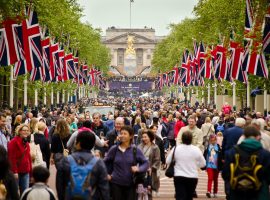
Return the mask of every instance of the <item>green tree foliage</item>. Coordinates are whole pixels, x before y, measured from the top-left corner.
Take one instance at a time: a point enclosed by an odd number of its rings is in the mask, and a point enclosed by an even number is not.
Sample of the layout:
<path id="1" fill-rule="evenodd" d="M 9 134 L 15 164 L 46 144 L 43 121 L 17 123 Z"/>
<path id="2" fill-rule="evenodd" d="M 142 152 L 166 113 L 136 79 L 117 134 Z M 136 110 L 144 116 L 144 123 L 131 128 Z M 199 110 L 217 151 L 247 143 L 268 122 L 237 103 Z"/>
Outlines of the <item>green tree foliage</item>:
<path id="1" fill-rule="evenodd" d="M 234 39 L 239 42 L 243 42 L 244 38 L 245 4 L 245 0 L 200 0 L 194 8 L 193 12 L 194 16 L 193 18 L 186 18 L 179 23 L 170 25 L 170 33 L 162 42 L 158 44 L 155 50 L 152 62 L 153 68 L 153 73 L 169 71 L 178 63 L 181 63 L 183 50 L 187 48 L 191 52 L 193 52 L 193 39 L 197 39 L 197 42 L 203 41 L 204 45 L 215 45 L 221 42 L 223 42 L 225 46 L 228 46 L 232 30 L 235 34 Z M 258 28 L 254 30 L 251 34 L 256 35 L 256 40 L 257 38 L 260 42 L 262 37 L 261 28 L 262 23 L 260 23 L 265 15 L 268 4 L 268 0 L 253 0 L 252 2 L 256 18 L 259 23 Z M 254 76 L 249 76 L 251 88 L 259 87 L 263 88 L 265 82 L 270 89 L 269 80 Z M 245 93 L 245 85 L 237 81 L 237 90 L 238 90 L 237 94 L 240 98 L 244 97 L 243 93 Z M 231 93 L 232 88 L 230 84 L 224 81 L 222 85 Z M 220 95 L 221 93 L 220 83 L 218 86 Z M 206 84 L 211 81 L 205 80 Z"/>

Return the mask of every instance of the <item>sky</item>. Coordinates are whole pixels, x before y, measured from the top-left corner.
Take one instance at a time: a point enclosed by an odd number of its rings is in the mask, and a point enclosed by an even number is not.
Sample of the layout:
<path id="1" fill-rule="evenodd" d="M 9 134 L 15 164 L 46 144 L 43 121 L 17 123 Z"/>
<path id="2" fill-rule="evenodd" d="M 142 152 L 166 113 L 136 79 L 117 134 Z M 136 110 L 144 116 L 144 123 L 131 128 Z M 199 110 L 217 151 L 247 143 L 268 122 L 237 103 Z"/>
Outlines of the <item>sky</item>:
<path id="1" fill-rule="evenodd" d="M 193 16 L 192 11 L 198 0 L 134 0 L 131 7 L 131 28 L 143 28 L 146 26 L 150 28 L 154 28 L 157 36 L 166 36 L 169 32 L 168 26 L 172 23 L 178 23 L 185 18 Z M 105 32 L 108 27 L 114 26 L 117 28 L 130 28 L 130 0 L 78 0 L 79 4 L 81 5 L 84 10 L 83 13 L 84 15 L 81 19 L 82 22 L 89 22 L 95 28 L 101 28 L 103 32 L 102 35 L 105 35 Z"/>

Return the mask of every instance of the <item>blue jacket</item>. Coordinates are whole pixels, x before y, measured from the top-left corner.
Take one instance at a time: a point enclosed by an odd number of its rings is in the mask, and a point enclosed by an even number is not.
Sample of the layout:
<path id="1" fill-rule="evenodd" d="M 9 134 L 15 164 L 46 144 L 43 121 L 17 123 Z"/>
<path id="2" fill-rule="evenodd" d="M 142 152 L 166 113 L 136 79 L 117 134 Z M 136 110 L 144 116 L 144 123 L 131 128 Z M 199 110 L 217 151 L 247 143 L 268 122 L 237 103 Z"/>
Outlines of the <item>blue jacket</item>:
<path id="1" fill-rule="evenodd" d="M 98 160 L 96 164 L 95 164 L 91 173 L 90 184 L 91 187 L 94 188 L 96 187 L 96 191 L 92 199 L 95 200 L 101 199 L 108 200 L 110 199 L 109 193 L 110 195 L 109 184 L 107 178 L 107 172 L 106 167 L 103 161 L 102 160 Z M 59 200 L 64 200 L 67 198 L 65 192 L 67 185 L 70 180 L 70 165 L 68 160 L 65 156 L 57 163 L 56 164 L 57 171 L 56 178 L 56 186 L 58 197 Z M 72 154 L 72 155 L 75 159 L 76 160 L 82 159 L 86 162 L 93 158 L 93 155 L 87 151 L 77 151 Z"/>
<path id="2" fill-rule="evenodd" d="M 223 135 L 222 152 L 223 155 L 225 155 L 225 152 L 230 149 L 235 145 L 236 145 L 239 139 L 243 133 L 243 129 L 237 126 L 235 126 L 233 127 L 225 130 L 225 131 Z"/>

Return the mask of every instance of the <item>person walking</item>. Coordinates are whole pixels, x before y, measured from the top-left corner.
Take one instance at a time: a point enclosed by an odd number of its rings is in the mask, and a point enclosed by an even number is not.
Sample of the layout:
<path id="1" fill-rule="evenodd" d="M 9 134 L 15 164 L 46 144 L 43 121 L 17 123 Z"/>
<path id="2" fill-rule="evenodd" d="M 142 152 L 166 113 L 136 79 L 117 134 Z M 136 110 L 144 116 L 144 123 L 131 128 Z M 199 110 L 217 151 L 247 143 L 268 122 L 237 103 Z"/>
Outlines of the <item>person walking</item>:
<path id="1" fill-rule="evenodd" d="M 16 137 L 15 137 L 9 142 L 8 147 L 8 157 L 11 164 L 11 169 L 14 174 L 15 177 L 18 181 L 19 189 L 21 195 L 29 186 L 30 174 L 32 170 L 32 159 L 30 153 L 30 148 L 27 137 L 29 136 L 30 132 L 28 125 L 24 124 L 22 124 L 17 126 L 16 131 Z"/>
<path id="2" fill-rule="evenodd" d="M 182 143 L 176 146 L 174 153 L 174 149 L 170 152 L 166 160 L 168 166 L 172 161 L 173 153 L 174 155 L 174 159 L 175 163 L 174 168 L 174 176 L 175 196 L 176 200 L 192 200 L 196 187 L 198 180 L 198 169 L 206 166 L 206 162 L 200 149 L 196 146 L 192 144 L 193 136 L 192 132 L 188 131 L 184 131 L 186 132 L 181 133 L 181 139 Z"/>
<path id="3" fill-rule="evenodd" d="M 132 144 L 134 133 L 132 127 L 128 126 L 123 126 L 120 131 L 119 137 L 120 143 L 119 145 L 114 145 L 108 152 L 104 160 L 108 171 L 108 178 L 111 184 L 111 195 L 113 200 L 125 200 L 127 199 L 132 200 L 136 200 L 136 185 L 133 181 L 133 177 L 135 176 L 135 173 L 144 173 L 148 170 L 149 166 L 147 159 L 144 156 L 140 149 L 139 149 L 134 145 Z M 136 155 L 133 154 L 136 149 Z"/>

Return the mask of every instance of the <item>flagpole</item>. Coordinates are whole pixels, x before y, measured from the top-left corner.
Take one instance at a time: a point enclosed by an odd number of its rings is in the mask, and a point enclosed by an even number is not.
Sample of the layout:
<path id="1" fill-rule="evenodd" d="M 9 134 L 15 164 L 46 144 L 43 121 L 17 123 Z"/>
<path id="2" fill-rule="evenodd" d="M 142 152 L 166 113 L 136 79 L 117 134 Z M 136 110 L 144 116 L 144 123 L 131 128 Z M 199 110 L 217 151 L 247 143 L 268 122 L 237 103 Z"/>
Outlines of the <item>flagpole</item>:
<path id="1" fill-rule="evenodd" d="M 44 87 L 44 106 L 48 105 L 47 104 L 47 94 L 46 87 Z M 45 82 L 44 84 L 46 84 Z"/>
<path id="2" fill-rule="evenodd" d="M 202 96 L 202 97 L 201 101 L 203 105 L 205 103 L 204 94 L 204 88 L 202 88 L 202 94 L 201 92 Z"/>
<path id="3" fill-rule="evenodd" d="M 10 108 L 13 108 L 14 104 L 14 86 L 13 82 L 14 84 L 13 71 L 13 65 L 11 65 L 10 74 L 10 101 L 9 102 Z"/>
<path id="4" fill-rule="evenodd" d="M 248 80 L 248 76 L 247 78 L 247 108 L 250 109 L 250 85 Z"/>
<path id="5" fill-rule="evenodd" d="M 267 114 L 267 92 L 266 83 L 264 83 L 264 115 L 266 118 Z"/>
<path id="6" fill-rule="evenodd" d="M 216 108 L 217 102 L 217 88 L 216 79 L 214 82 L 214 108 Z"/>
<path id="7" fill-rule="evenodd" d="M 23 82 L 24 86 L 24 111 L 26 111 L 27 107 L 27 88 L 28 90 L 27 85 L 27 77 L 26 75 Z"/>
<path id="8" fill-rule="evenodd" d="M 210 83 L 208 83 L 208 95 L 207 104 L 210 105 Z"/>
<path id="9" fill-rule="evenodd" d="M 62 95 L 62 104 L 63 104 L 67 103 L 65 101 L 65 90 L 63 88 Z"/>
<path id="10" fill-rule="evenodd" d="M 51 85 L 51 108 L 53 111 L 54 100 L 53 95 L 54 95 L 53 91 L 53 87 Z"/>
<path id="11" fill-rule="evenodd" d="M 235 112 L 236 110 L 236 83 L 234 80 L 232 83 L 232 88 L 233 86 L 232 90 L 233 88 L 233 108 Z"/>
<path id="12" fill-rule="evenodd" d="M 35 108 L 37 108 L 38 104 L 38 91 L 35 87 L 34 91 L 35 101 L 34 106 L 35 104 Z"/>
<path id="13" fill-rule="evenodd" d="M 67 103 L 69 103 L 70 99 L 70 92 L 68 90 L 67 97 Z"/>
<path id="14" fill-rule="evenodd" d="M 58 107 L 60 103 L 60 94 L 58 90 L 57 93 L 57 103 L 56 101 L 57 105 Z"/>

